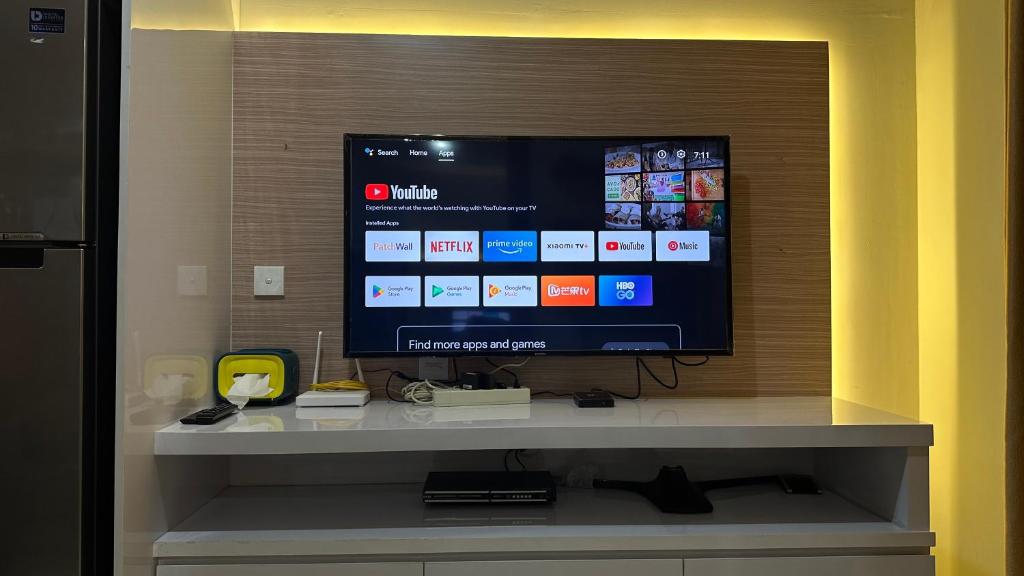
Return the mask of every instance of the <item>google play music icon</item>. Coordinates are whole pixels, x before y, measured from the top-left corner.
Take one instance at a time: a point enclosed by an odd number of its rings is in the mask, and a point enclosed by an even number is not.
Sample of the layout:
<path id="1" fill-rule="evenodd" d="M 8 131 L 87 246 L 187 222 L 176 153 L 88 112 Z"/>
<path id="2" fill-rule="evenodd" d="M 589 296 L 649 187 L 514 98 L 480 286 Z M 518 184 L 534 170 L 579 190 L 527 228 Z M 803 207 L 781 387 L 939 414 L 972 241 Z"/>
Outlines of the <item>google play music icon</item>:
<path id="1" fill-rule="evenodd" d="M 484 276 L 483 284 L 486 288 L 487 296 L 484 300 L 484 307 L 523 307 L 536 306 L 538 298 L 537 293 L 537 276 Z"/>

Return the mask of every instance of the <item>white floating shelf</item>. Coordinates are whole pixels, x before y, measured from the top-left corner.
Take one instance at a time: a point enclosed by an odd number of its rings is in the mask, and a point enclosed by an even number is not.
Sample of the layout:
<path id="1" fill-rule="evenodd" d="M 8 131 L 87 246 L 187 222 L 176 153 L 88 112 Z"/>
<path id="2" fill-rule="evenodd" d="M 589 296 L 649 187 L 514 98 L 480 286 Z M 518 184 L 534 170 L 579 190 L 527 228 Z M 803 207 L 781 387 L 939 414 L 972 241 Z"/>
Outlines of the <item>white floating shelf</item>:
<path id="1" fill-rule="evenodd" d="M 362 408 L 297 408 L 293 405 L 249 409 L 210 426 L 171 424 L 155 433 L 156 455 L 248 455 L 502 449 L 724 448 L 761 448 L 931 446 L 934 438 L 931 425 L 830 397 L 764 397 L 756 398 L 645 399 L 634 401 L 617 400 L 614 409 L 577 409 L 570 400 L 536 400 L 527 405 L 436 408 L 376 400 Z"/>
<path id="2" fill-rule="evenodd" d="M 492 558 L 536 553 L 645 552 L 695 552 L 812 549 L 844 550 L 863 549 L 920 549 L 935 545 L 932 532 L 903 529 L 830 492 L 819 496 L 788 496 L 775 486 L 753 486 L 709 492 L 716 511 L 701 515 L 664 515 L 642 497 L 627 492 L 561 488 L 558 502 L 549 506 L 425 506 L 420 500 L 420 485 L 394 484 L 387 485 L 230 487 L 180 525 L 157 540 L 153 549 L 157 558 L 304 557 L 487 554 Z"/>

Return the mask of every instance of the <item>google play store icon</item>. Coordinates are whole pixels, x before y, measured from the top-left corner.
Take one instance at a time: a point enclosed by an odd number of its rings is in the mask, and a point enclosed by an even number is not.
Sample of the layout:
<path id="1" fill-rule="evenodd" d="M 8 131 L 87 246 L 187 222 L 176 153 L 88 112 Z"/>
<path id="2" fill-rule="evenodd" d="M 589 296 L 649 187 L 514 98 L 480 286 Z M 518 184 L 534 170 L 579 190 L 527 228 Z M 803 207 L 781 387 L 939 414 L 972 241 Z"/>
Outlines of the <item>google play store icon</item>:
<path id="1" fill-rule="evenodd" d="M 366 276 L 365 281 L 365 291 L 364 306 L 374 308 L 403 307 L 420 307 L 422 289 L 419 276 Z"/>

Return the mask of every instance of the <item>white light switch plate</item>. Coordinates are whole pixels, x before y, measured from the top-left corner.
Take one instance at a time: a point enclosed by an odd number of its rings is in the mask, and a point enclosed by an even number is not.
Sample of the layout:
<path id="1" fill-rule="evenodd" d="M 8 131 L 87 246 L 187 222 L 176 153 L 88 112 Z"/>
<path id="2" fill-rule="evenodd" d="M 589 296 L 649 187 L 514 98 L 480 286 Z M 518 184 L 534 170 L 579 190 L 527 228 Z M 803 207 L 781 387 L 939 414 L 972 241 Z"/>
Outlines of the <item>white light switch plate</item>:
<path id="1" fill-rule="evenodd" d="M 254 266 L 254 296 L 284 296 L 284 280 L 285 266 Z"/>
<path id="2" fill-rule="evenodd" d="M 195 266 L 179 265 L 177 268 L 177 294 L 180 296 L 207 296 L 207 266 Z"/>

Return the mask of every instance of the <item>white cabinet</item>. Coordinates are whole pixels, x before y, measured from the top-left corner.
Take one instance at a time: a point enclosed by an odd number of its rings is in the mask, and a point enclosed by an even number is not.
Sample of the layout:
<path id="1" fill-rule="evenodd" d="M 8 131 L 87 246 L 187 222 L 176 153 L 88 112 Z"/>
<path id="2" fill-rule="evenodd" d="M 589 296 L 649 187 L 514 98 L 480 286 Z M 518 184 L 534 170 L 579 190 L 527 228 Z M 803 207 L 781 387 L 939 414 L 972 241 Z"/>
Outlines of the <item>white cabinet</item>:
<path id="1" fill-rule="evenodd" d="M 934 576 L 934 558 L 926 555 L 907 556 L 853 556 L 749 558 L 631 559 L 478 561 L 451 562 L 311 563 L 270 564 L 164 565 L 157 567 L 157 576 L 465 576 L 684 576 L 742 576 Z"/>
<path id="2" fill-rule="evenodd" d="M 609 559 L 607 560 L 556 560 L 510 561 L 456 562 L 437 562 L 425 564 L 424 576 L 615 576 L 683 576 L 683 562 L 677 559 Z"/>
<path id="3" fill-rule="evenodd" d="M 419 563 L 397 563 L 381 562 L 379 563 L 319 563 L 297 564 L 238 564 L 216 565 L 163 565 L 157 567 L 157 576 L 330 576 L 423 576 L 423 565 Z"/>
<path id="4" fill-rule="evenodd" d="M 578 411 L 569 401 L 532 402 L 527 420 L 448 421 L 439 408 L 422 422 L 397 403 L 371 402 L 359 423 L 305 420 L 290 406 L 253 409 L 284 423 L 276 432 L 239 432 L 228 424 L 203 428 L 174 424 L 157 433 L 157 455 L 183 458 L 228 457 L 234 483 L 157 540 L 153 549 L 163 576 L 934 576 L 934 560 L 927 555 L 936 538 L 929 528 L 928 487 L 928 448 L 932 443 L 932 426 L 829 399 L 760 399 L 623 401 L 613 412 Z M 597 462 L 610 477 L 647 476 L 667 461 L 685 465 L 693 477 L 730 478 L 789 472 L 812 474 L 823 487 L 820 496 L 789 495 L 771 483 L 717 490 L 709 494 L 715 512 L 698 516 L 663 514 L 640 494 L 562 487 L 555 505 L 535 508 L 426 506 L 422 501 L 422 478 L 435 469 L 491 470 L 504 448 L 552 449 L 535 455 L 535 462 L 563 477 L 582 462 Z"/>
<path id="5" fill-rule="evenodd" d="M 686 559 L 684 563 L 686 576 L 934 576 L 934 558 L 926 555 L 914 556 L 848 556 L 826 557 L 772 558 L 712 558 Z"/>

